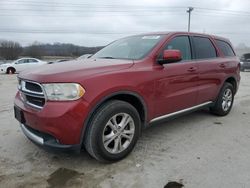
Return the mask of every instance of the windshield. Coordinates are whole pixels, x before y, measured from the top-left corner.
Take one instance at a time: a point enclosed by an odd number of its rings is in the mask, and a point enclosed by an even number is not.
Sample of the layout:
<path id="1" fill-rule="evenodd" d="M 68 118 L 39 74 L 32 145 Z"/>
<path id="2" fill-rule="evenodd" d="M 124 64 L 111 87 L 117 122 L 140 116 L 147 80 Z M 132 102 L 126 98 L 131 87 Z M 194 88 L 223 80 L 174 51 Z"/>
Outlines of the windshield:
<path id="1" fill-rule="evenodd" d="M 121 39 L 114 42 L 104 48 L 91 57 L 94 58 L 98 58 L 117 59 L 125 59 L 136 60 L 141 59 L 147 55 L 156 45 L 161 39 L 162 39 L 163 35 L 147 35 L 145 36 L 134 36 Z"/>

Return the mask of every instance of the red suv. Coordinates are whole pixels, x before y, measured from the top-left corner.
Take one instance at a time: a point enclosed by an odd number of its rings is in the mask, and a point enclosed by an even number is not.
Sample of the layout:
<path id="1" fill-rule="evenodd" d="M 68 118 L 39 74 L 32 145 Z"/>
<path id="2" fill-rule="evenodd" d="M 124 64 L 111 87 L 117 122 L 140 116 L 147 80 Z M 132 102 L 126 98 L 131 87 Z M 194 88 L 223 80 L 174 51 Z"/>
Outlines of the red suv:
<path id="1" fill-rule="evenodd" d="M 15 117 L 21 124 L 21 129 L 28 138 L 37 144 L 48 148 L 71 149 L 80 150 L 84 146 L 90 155 L 101 161 L 115 161 L 123 158 L 130 153 L 137 141 L 142 130 L 155 123 L 169 119 L 188 112 L 208 107 L 212 113 L 222 116 L 227 115 L 231 110 L 240 79 L 240 64 L 230 42 L 226 39 L 219 37 L 193 33 L 179 32 L 172 33 L 157 33 L 132 36 L 115 41 L 98 52 L 88 59 L 51 65 L 45 65 L 36 70 L 22 72 L 18 75 L 19 89 L 15 98 Z"/>

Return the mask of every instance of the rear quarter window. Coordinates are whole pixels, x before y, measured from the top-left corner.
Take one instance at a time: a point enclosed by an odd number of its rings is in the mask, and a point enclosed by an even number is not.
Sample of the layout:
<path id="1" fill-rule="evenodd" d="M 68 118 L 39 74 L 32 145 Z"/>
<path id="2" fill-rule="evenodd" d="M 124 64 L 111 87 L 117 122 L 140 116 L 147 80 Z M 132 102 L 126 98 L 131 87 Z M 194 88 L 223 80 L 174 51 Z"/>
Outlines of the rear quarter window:
<path id="1" fill-rule="evenodd" d="M 196 59 L 204 59 L 215 58 L 217 57 L 217 53 L 215 48 L 212 43 L 210 39 L 205 37 L 193 37 L 193 41 L 195 48 L 195 55 Z"/>
<path id="2" fill-rule="evenodd" d="M 215 40 L 217 45 L 219 49 L 223 52 L 224 56 L 228 57 L 232 57 L 236 55 L 235 54 L 231 46 L 226 42 L 219 40 Z"/>

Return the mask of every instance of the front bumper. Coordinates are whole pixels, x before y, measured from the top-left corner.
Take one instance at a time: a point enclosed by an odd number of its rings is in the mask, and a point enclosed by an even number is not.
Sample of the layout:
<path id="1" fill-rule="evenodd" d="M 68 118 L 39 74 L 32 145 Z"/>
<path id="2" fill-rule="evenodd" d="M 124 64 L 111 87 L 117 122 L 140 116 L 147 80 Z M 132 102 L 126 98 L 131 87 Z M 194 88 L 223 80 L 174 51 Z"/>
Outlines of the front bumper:
<path id="1" fill-rule="evenodd" d="M 80 144 L 76 145 L 64 145 L 59 143 L 56 139 L 51 136 L 41 132 L 35 130 L 21 123 L 20 125 L 23 133 L 25 134 L 27 138 L 28 138 L 33 142 L 38 145 L 49 149 L 54 148 L 52 149 L 63 150 L 79 150 L 81 149 L 81 145 Z"/>
<path id="2" fill-rule="evenodd" d="M 82 99 L 76 101 L 66 102 L 46 102 L 44 106 L 41 110 L 35 109 L 22 102 L 19 92 L 18 92 L 15 98 L 15 108 L 18 108 L 22 113 L 24 121 L 20 121 L 22 130 L 25 135 L 36 144 L 46 147 L 62 149 L 69 149 L 74 148 L 78 149 L 81 145 L 82 139 L 82 133 L 84 125 L 84 122 L 88 114 L 88 103 Z"/>
<path id="3" fill-rule="evenodd" d="M 6 73 L 6 68 L 4 68 L 0 67 L 0 73 Z"/>

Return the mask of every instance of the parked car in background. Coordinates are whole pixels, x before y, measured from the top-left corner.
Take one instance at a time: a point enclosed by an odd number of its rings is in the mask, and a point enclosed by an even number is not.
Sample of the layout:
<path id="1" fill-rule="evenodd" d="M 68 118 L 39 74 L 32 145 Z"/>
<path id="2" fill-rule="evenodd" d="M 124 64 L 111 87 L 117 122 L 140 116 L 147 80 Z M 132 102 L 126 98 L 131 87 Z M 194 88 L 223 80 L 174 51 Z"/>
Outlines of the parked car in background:
<path id="1" fill-rule="evenodd" d="M 18 73 L 24 70 L 28 69 L 35 68 L 42 65 L 47 64 L 47 62 L 34 58 L 21 58 L 19 59 L 14 61 L 10 63 L 5 63 L 0 65 L 0 71 L 1 73 L 5 73 L 9 74 Z"/>
<path id="2" fill-rule="evenodd" d="M 85 54 L 77 58 L 77 60 L 81 60 L 90 58 L 93 54 Z"/>
<path id="3" fill-rule="evenodd" d="M 212 113 L 221 116 L 227 115 L 233 106 L 234 98 L 239 86 L 240 78 L 240 64 L 229 40 L 219 37 L 202 34 L 183 32 L 175 32 L 171 33 L 159 33 L 139 35 L 124 38 L 116 41 L 105 47 L 83 63 L 78 63 L 74 60 L 70 63 L 55 64 L 53 69 L 49 66 L 44 66 L 34 71 L 22 71 L 18 76 L 19 89 L 15 98 L 15 116 L 18 121 L 24 134 L 31 140 L 37 144 L 48 148 L 67 149 L 75 149 L 79 151 L 83 147 L 96 159 L 102 161 L 117 161 L 128 155 L 134 147 L 143 129 L 154 124 L 203 108 L 209 108 Z"/>
<path id="4" fill-rule="evenodd" d="M 245 71 L 246 69 L 250 69 L 250 53 L 245 53 L 247 54 L 243 54 L 240 59 L 241 69 L 241 71 Z"/>

